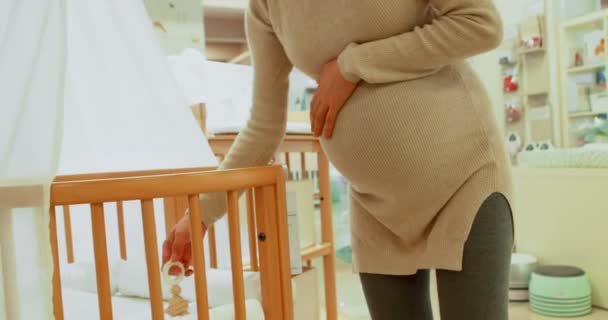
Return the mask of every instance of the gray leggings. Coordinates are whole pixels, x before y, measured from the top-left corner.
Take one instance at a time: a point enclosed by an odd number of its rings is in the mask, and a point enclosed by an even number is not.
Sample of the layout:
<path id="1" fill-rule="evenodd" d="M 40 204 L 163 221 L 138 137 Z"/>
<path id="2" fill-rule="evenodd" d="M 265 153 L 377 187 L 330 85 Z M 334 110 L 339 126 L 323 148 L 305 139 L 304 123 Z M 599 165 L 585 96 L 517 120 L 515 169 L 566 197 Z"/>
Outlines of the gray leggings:
<path id="1" fill-rule="evenodd" d="M 463 261 L 463 270 L 459 272 L 440 270 L 436 271 L 441 320 L 508 320 L 508 288 L 510 264 L 513 240 L 513 222 L 509 203 L 501 194 L 495 193 L 484 202 L 476 217 L 470 234 L 465 246 Z M 433 319 L 430 297 L 430 270 L 421 270 L 416 275 L 400 276 L 373 274 L 364 274 L 360 275 L 369 310 L 373 320 L 428 320 Z"/>

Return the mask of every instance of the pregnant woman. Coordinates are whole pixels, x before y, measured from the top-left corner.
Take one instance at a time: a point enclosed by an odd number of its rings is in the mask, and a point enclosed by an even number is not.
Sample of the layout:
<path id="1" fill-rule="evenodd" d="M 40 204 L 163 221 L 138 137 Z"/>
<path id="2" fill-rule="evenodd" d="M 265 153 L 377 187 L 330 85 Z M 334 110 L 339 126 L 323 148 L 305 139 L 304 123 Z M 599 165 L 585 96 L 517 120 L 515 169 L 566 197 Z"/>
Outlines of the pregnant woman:
<path id="1" fill-rule="evenodd" d="M 311 121 L 314 135 L 320 137 L 322 145 L 332 163 L 348 180 L 351 186 L 352 244 L 355 270 L 360 276 L 371 316 L 373 320 L 432 319 L 429 292 L 430 270 L 436 270 L 441 317 L 445 320 L 508 320 L 508 276 L 513 238 L 513 225 L 509 202 L 511 185 L 509 163 L 487 94 L 481 82 L 465 61 L 470 57 L 495 48 L 502 39 L 502 24 L 492 0 L 251 0 L 245 17 L 254 70 L 254 96 L 251 117 L 222 164 L 222 169 L 266 165 L 284 137 L 287 117 L 288 77 L 294 66 L 318 81 L 319 87 L 312 104 Z M 187 216 L 175 226 L 165 243 L 164 259 L 190 263 L 190 224 Z M 201 198 L 204 210 L 203 227 L 211 225 L 225 213 L 225 197 L 214 195 Z"/>

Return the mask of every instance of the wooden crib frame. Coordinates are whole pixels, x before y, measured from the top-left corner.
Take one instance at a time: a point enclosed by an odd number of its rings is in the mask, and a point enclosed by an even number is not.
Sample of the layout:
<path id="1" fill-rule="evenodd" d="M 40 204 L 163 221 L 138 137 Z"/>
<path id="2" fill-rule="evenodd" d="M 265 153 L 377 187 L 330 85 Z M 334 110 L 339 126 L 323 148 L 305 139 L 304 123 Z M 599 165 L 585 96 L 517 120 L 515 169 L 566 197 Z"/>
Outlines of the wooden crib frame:
<path id="1" fill-rule="evenodd" d="M 319 139 L 311 135 L 293 134 L 287 134 L 276 152 L 284 154 L 285 162 L 288 172 L 292 172 L 292 167 L 290 161 L 290 154 L 294 153 L 300 156 L 301 171 L 303 180 L 309 178 L 307 172 L 306 153 L 316 154 L 318 173 L 319 194 L 314 196 L 320 201 L 321 229 L 321 243 L 302 249 L 302 258 L 310 268 L 311 260 L 322 258 L 323 262 L 326 320 L 338 320 L 337 306 L 336 273 L 336 260 L 333 231 L 330 175 L 328 158 L 320 144 Z M 222 160 L 229 151 L 238 135 L 232 134 L 219 134 L 207 137 L 210 146 L 217 157 Z"/>
<path id="2" fill-rule="evenodd" d="M 137 200 L 141 201 L 151 312 L 153 319 L 164 319 L 160 266 L 153 203 L 153 199 L 164 198 L 167 231 L 176 222 L 182 209 L 188 208 L 192 219 L 191 229 L 193 239 L 202 239 L 200 224 L 201 209 L 199 203 L 199 194 L 206 193 L 226 192 L 228 197 L 228 214 L 231 260 L 235 307 L 235 319 L 246 320 L 243 271 L 238 204 L 238 192 L 245 191 L 247 195 L 249 243 L 252 264 L 247 269 L 260 272 L 262 304 L 267 320 L 293 320 L 293 306 L 291 286 L 285 200 L 285 178 L 281 166 L 268 166 L 264 167 L 218 171 L 211 168 L 202 168 L 90 174 L 57 177 L 51 187 L 50 229 L 54 268 L 53 281 L 53 302 L 55 319 L 64 319 L 55 206 L 63 206 L 67 258 L 69 263 L 74 262 L 69 205 L 90 204 L 100 319 L 105 320 L 113 319 L 103 203 L 116 202 L 120 243 L 120 254 L 123 259 L 127 259 L 122 201 Z M 192 242 L 198 319 L 209 320 L 205 267 L 204 247 L 202 241 Z M 211 265 L 217 264 L 214 234 L 209 233 Z"/>

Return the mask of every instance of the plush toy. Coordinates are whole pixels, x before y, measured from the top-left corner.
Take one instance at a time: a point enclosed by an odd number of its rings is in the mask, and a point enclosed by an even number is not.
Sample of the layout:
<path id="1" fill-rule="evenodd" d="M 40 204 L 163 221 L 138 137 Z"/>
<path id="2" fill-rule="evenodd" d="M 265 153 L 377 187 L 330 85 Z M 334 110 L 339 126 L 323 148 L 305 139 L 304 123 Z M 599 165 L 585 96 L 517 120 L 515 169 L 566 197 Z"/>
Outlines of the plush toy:
<path id="1" fill-rule="evenodd" d="M 583 66 L 584 64 L 582 53 L 579 51 L 578 50 L 575 54 L 575 59 L 574 66 L 578 67 L 579 66 Z"/>
<path id="2" fill-rule="evenodd" d="M 600 42 L 595 48 L 595 56 L 600 56 L 605 53 L 606 49 L 605 48 L 605 40 L 603 37 L 600 41 Z"/>
<path id="3" fill-rule="evenodd" d="M 513 159 L 514 159 L 521 150 L 522 146 L 522 142 L 520 136 L 516 133 L 511 133 L 508 135 L 507 142 L 507 146 L 509 153 Z"/>
<path id="4" fill-rule="evenodd" d="M 606 72 L 604 68 L 601 68 L 603 69 L 597 71 L 596 76 L 596 84 L 599 89 L 606 89 L 607 87 L 606 82 L 606 77 L 605 72 Z"/>
<path id="5" fill-rule="evenodd" d="M 514 123 L 520 120 L 521 118 L 521 112 L 519 108 L 518 109 L 516 105 L 512 104 L 506 106 L 506 119 L 508 123 Z"/>
<path id="6" fill-rule="evenodd" d="M 514 69 L 512 73 L 509 73 L 505 74 L 503 87 L 504 92 L 512 92 L 517 91 L 518 87 L 517 74 L 517 69 Z"/>

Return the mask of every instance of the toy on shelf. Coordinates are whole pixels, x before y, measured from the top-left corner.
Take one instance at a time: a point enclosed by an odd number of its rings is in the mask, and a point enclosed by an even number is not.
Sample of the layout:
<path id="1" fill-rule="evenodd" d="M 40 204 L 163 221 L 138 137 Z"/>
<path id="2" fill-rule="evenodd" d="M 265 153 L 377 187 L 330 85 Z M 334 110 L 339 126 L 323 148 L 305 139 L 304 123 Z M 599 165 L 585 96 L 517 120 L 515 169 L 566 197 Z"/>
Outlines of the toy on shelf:
<path id="1" fill-rule="evenodd" d="M 575 53 L 575 57 L 574 66 L 576 67 L 583 66 L 584 64 L 583 55 L 582 51 L 578 50 Z"/>
<path id="2" fill-rule="evenodd" d="M 594 64 L 601 63 L 604 59 L 606 52 L 606 47 L 605 36 L 603 31 L 597 30 L 595 31 L 587 32 L 582 37 L 586 54 L 585 64 Z"/>
<path id="3" fill-rule="evenodd" d="M 602 68 L 596 72 L 596 85 L 598 89 L 607 89 L 606 72 L 605 68 Z"/>
<path id="4" fill-rule="evenodd" d="M 539 49 L 543 47 L 543 42 L 542 37 L 538 36 L 534 36 L 534 37 L 529 38 L 522 40 L 522 41 L 521 45 L 523 49 Z"/>
<path id="5" fill-rule="evenodd" d="M 181 288 L 179 285 L 183 279 L 185 273 L 185 269 L 182 263 L 176 262 L 166 264 L 163 268 L 163 274 L 165 282 L 171 286 L 171 290 L 173 297 L 169 301 L 167 309 L 165 310 L 167 314 L 173 317 L 188 315 L 189 304 L 188 301 L 181 297 Z M 174 278 L 170 276 L 169 272 L 172 267 L 178 267 L 180 272 L 179 275 Z"/>
<path id="6" fill-rule="evenodd" d="M 513 102 L 511 103 L 506 105 L 506 119 L 508 123 L 513 123 L 517 122 L 521 119 L 522 113 L 520 108 Z"/>
<path id="7" fill-rule="evenodd" d="M 513 92 L 517 91 L 519 87 L 517 75 L 518 71 L 515 67 L 511 72 L 506 72 L 503 79 L 503 91 L 506 92 Z"/>
<path id="8" fill-rule="evenodd" d="M 520 137 L 517 133 L 511 133 L 508 135 L 507 142 L 507 146 L 509 153 L 510 154 L 512 158 L 514 158 L 521 152 L 522 148 L 522 141 Z"/>
<path id="9" fill-rule="evenodd" d="M 596 45 L 595 50 L 595 54 L 596 56 L 600 56 L 604 54 L 606 50 L 605 45 L 605 40 L 603 37 L 601 40 L 600 38 L 600 43 Z"/>
<path id="10" fill-rule="evenodd" d="M 517 55 L 516 55 L 512 52 L 508 52 L 510 53 L 506 53 L 499 57 L 499 64 L 506 67 L 510 67 L 516 65 L 517 63 Z"/>

